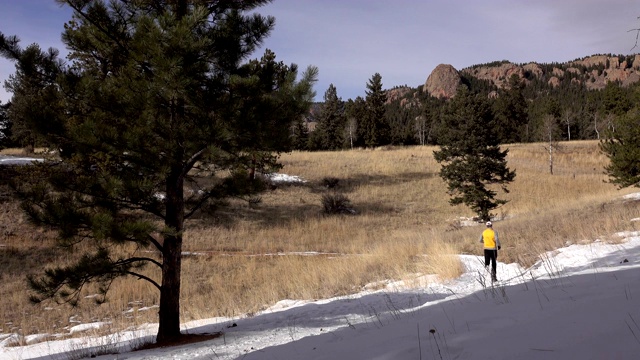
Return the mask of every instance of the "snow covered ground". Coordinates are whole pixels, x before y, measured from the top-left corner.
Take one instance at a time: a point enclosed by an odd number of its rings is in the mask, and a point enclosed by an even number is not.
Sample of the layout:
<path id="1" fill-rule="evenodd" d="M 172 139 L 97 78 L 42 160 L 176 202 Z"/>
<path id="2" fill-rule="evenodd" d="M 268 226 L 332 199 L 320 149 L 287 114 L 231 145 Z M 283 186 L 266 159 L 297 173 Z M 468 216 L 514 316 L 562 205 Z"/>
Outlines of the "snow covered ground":
<path id="1" fill-rule="evenodd" d="M 0 166 L 5 165 L 29 165 L 33 163 L 34 162 L 40 162 L 44 160 L 40 158 L 26 157 L 22 157 L 8 156 L 0 155 Z"/>
<path id="2" fill-rule="evenodd" d="M 460 278 L 443 283 L 434 282 L 434 276 L 419 276 L 409 281 L 389 282 L 380 290 L 368 290 L 348 296 L 316 301 L 283 301 L 254 316 L 234 319 L 220 318 L 204 320 L 184 324 L 184 332 L 193 333 L 224 332 L 223 336 L 212 340 L 176 347 L 130 352 L 128 348 L 152 340 L 157 328 L 153 324 L 125 333 L 104 337 L 45 342 L 21 347 L 6 347 L 13 335 L 0 334 L 0 359 L 69 359 L 120 349 L 120 354 L 100 355 L 96 359 L 142 360 L 163 359 L 305 359 L 368 359 L 375 360 L 408 359 L 636 359 L 640 358 L 640 232 L 619 233 L 616 243 L 595 242 L 588 244 L 576 244 L 545 254 L 531 269 L 524 269 L 515 264 L 498 264 L 498 277 L 501 281 L 492 286 L 480 258 L 476 256 L 460 256 L 467 270 Z"/>

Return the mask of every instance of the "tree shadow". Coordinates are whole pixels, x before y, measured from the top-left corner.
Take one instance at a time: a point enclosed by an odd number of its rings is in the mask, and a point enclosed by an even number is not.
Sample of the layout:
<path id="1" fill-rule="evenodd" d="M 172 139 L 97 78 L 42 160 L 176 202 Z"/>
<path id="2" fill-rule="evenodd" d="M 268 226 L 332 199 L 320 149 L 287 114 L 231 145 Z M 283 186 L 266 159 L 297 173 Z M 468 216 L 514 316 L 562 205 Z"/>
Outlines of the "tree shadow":
<path id="1" fill-rule="evenodd" d="M 229 203 L 225 204 L 212 213 L 200 212 L 191 218 L 197 221 L 205 221 L 209 224 L 226 228 L 231 228 L 240 221 L 247 221 L 262 227 L 272 227 L 285 225 L 297 221 L 303 221 L 310 218 L 319 218 L 333 216 L 351 217 L 366 214 L 391 214 L 399 211 L 396 206 L 374 199 L 364 202 L 352 203 L 353 214 L 324 214 L 320 197 L 316 202 L 310 202 L 301 198 L 297 201 L 284 205 L 275 205 L 262 203 L 237 205 L 237 203 Z M 380 174 L 359 174 L 345 178 L 338 178 L 328 177 L 315 182 L 305 183 L 287 183 L 275 184 L 270 191 L 279 191 L 286 192 L 290 189 L 304 188 L 311 194 L 318 195 L 335 193 L 348 194 L 355 192 L 359 187 L 367 185 L 391 186 L 418 181 L 435 177 L 437 173 L 411 172 L 395 176 Z"/>
<path id="2" fill-rule="evenodd" d="M 350 193 L 353 192 L 360 187 L 366 185 L 393 186 L 405 183 L 434 178 L 438 175 L 436 173 L 416 172 L 411 172 L 392 176 L 383 174 L 375 174 L 361 173 L 345 178 L 332 178 L 337 180 L 337 183 L 331 187 L 324 185 L 324 179 L 309 185 L 310 192 L 319 193 L 329 190 L 338 191 L 346 193 Z"/>

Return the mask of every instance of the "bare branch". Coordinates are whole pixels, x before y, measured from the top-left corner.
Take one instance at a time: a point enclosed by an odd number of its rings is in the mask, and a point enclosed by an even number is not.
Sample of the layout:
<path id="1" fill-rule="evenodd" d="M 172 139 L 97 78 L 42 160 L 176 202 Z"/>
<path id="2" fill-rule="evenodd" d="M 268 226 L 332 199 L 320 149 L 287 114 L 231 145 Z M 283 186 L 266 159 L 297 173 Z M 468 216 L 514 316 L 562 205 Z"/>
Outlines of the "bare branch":
<path id="1" fill-rule="evenodd" d="M 630 51 L 634 50 L 637 47 L 639 39 L 640 33 L 640 28 L 635 28 L 637 29 L 631 29 L 626 32 L 636 32 L 636 38 L 634 46 L 630 49 Z M 640 17 L 637 18 L 640 19 Z"/>

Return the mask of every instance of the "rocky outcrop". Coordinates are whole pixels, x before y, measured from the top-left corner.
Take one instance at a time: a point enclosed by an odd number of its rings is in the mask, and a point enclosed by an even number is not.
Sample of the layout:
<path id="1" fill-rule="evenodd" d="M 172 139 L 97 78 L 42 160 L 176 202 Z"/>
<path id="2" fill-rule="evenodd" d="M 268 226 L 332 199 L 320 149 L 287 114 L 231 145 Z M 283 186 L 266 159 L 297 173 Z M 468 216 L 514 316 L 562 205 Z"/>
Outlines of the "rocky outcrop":
<path id="1" fill-rule="evenodd" d="M 587 69 L 582 80 L 587 89 L 593 90 L 598 89 L 603 89 L 608 82 L 618 82 L 623 86 L 628 86 L 637 82 L 640 80 L 640 74 L 637 73 L 640 69 L 640 55 L 634 55 L 631 65 L 627 59 L 621 61 L 619 57 L 615 56 L 597 55 L 578 60 L 570 63 L 571 69 L 578 68 L 577 72 L 574 70 L 571 72 L 580 74 L 580 68 Z"/>
<path id="2" fill-rule="evenodd" d="M 555 76 L 560 78 L 563 77 L 565 72 L 561 69 L 556 67 L 554 67 L 552 71 L 552 74 Z"/>
<path id="3" fill-rule="evenodd" d="M 397 87 L 386 91 L 387 99 L 386 103 L 390 103 L 404 97 L 406 97 L 404 96 L 412 90 L 409 87 L 405 86 L 402 87 Z"/>
<path id="4" fill-rule="evenodd" d="M 511 63 L 508 62 L 500 64 L 499 66 L 483 66 L 464 69 L 462 71 L 482 80 L 488 80 L 492 82 L 501 89 L 508 83 L 509 79 L 513 74 L 518 75 L 521 79 L 524 78 L 524 67 Z"/>
<path id="5" fill-rule="evenodd" d="M 407 97 L 407 95 L 413 90 L 407 86 L 399 86 L 386 91 L 387 98 L 385 104 L 389 104 L 399 100 L 400 107 L 407 108 L 421 105 L 417 97 L 417 94 L 414 93 L 413 97 Z"/>
<path id="6" fill-rule="evenodd" d="M 449 99 L 455 95 L 461 83 L 461 77 L 459 73 L 452 65 L 446 64 L 439 64 L 432 72 L 427 79 L 423 87 L 423 91 L 427 92 L 433 97 Z"/>
<path id="7" fill-rule="evenodd" d="M 573 84 L 581 84 L 590 90 L 603 89 L 608 82 L 618 82 L 623 86 L 628 86 L 640 81 L 640 53 L 632 58 L 628 56 L 618 56 L 596 55 L 570 62 L 550 65 L 543 65 L 532 62 L 524 65 L 520 65 L 504 61 L 485 65 L 474 66 L 457 71 L 452 65 L 439 64 L 428 77 L 423 89 L 431 95 L 440 98 L 450 98 L 454 96 L 461 82 L 461 74 L 467 74 L 479 79 L 488 81 L 499 88 L 504 88 L 513 74 L 518 75 L 525 83 L 529 83 L 533 78 L 537 78 L 554 87 L 560 86 L 565 81 L 569 81 Z"/>
<path id="8" fill-rule="evenodd" d="M 543 70 L 541 66 L 535 63 L 530 63 L 523 66 L 523 70 L 525 71 L 525 75 L 529 74 L 533 75 L 537 77 L 541 77 L 543 74 Z"/>
<path id="9" fill-rule="evenodd" d="M 592 67 L 600 65 L 606 65 L 608 58 L 607 56 L 603 55 L 595 55 L 597 56 L 592 56 L 585 58 L 585 59 L 572 62 L 572 64 L 576 65 L 580 65 L 589 68 L 587 67 Z"/>

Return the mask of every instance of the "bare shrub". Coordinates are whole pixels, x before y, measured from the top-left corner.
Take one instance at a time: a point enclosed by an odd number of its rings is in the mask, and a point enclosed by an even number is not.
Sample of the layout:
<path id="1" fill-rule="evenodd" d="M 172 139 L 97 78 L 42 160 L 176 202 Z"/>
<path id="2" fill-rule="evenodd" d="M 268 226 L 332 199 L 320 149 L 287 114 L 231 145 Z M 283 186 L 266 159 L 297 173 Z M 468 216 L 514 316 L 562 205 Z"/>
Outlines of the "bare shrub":
<path id="1" fill-rule="evenodd" d="M 351 206 L 351 201 L 346 195 L 338 193 L 331 193 L 323 195 L 321 200 L 325 214 L 355 214 L 355 210 Z"/>

